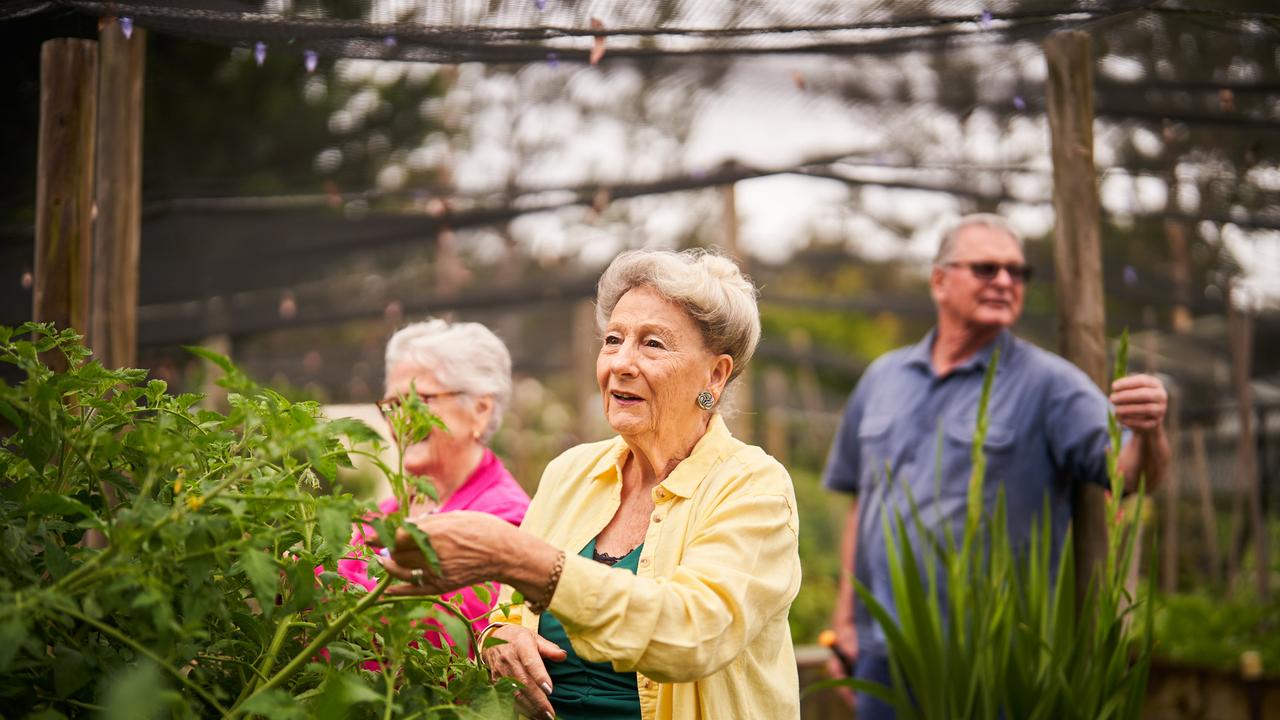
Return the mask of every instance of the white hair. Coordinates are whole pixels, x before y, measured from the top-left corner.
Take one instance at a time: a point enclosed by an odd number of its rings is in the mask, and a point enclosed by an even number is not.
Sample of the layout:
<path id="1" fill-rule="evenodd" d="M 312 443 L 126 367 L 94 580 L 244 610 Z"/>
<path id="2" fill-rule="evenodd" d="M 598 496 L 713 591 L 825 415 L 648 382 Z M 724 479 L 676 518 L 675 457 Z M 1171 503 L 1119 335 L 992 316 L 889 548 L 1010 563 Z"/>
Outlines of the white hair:
<path id="1" fill-rule="evenodd" d="M 934 266 L 941 266 L 949 262 L 954 253 L 956 241 L 960 231 L 968 227 L 978 226 L 985 227 L 1004 233 L 1013 239 L 1021 250 L 1025 251 L 1023 238 L 1004 217 L 991 213 L 974 213 L 963 216 L 948 226 L 942 236 L 933 262 Z"/>
<path id="2" fill-rule="evenodd" d="M 664 297 L 684 307 L 700 328 L 705 344 L 713 353 L 729 355 L 733 360 L 730 382 L 741 373 L 752 356 L 760 339 L 761 331 L 756 288 L 732 260 L 710 251 L 697 249 L 680 252 L 650 249 L 625 252 L 616 257 L 603 274 L 598 284 L 596 318 L 598 328 L 603 331 L 616 304 L 627 291 L 637 287 L 650 287 Z"/>
<path id="3" fill-rule="evenodd" d="M 471 322 L 451 323 L 442 319 L 431 319 L 411 324 L 397 331 L 388 342 L 385 355 L 386 374 L 389 378 L 393 368 L 404 364 L 432 372 L 443 387 L 477 399 L 487 396 L 492 397 L 493 411 L 480 440 L 486 444 L 499 427 L 512 393 L 511 358 L 507 347 L 495 334 L 483 325 Z"/>

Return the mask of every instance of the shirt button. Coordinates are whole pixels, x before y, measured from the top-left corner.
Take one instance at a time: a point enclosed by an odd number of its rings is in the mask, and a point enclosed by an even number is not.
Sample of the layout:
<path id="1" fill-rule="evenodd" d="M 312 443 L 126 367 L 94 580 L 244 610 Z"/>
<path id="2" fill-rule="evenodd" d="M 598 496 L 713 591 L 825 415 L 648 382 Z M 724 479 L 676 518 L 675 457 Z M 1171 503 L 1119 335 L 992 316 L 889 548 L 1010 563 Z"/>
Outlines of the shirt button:
<path id="1" fill-rule="evenodd" d="M 655 514 L 652 518 L 652 522 L 655 523 L 660 523 L 662 520 L 662 516 L 657 514 Z"/>
<path id="2" fill-rule="evenodd" d="M 667 495 L 665 490 L 659 487 L 655 490 L 654 494 L 656 499 L 661 500 L 666 499 Z"/>
<path id="3" fill-rule="evenodd" d="M 641 558 L 639 565 L 642 566 L 647 567 L 650 563 L 650 558 L 645 557 L 647 558 Z"/>

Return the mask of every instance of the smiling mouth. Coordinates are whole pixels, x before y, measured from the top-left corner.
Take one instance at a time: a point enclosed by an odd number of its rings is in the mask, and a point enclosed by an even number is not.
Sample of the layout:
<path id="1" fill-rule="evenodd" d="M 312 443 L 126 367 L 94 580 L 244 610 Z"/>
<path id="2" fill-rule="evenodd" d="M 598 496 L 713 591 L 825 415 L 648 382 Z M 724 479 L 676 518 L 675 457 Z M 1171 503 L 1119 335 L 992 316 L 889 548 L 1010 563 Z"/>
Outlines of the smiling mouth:
<path id="1" fill-rule="evenodd" d="M 611 394 L 614 399 L 624 403 L 638 402 L 644 400 L 638 396 L 619 391 L 611 391 Z"/>

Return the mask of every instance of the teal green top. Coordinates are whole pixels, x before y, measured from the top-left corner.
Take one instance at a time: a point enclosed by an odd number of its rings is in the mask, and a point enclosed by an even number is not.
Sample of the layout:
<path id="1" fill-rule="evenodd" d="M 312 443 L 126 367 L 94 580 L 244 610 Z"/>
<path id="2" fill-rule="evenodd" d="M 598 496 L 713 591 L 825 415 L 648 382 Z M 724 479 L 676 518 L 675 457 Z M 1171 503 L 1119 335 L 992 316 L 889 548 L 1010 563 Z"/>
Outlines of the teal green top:
<path id="1" fill-rule="evenodd" d="M 558 718 L 564 720 L 639 720 L 641 716 L 636 673 L 614 672 L 611 663 L 586 662 L 576 654 L 560 621 L 548 611 L 540 617 L 539 634 L 566 651 L 568 657 L 562 662 L 547 661 L 546 665 L 553 687 L 550 701 Z M 635 573 L 643 544 L 617 561 L 612 567 Z M 590 558 L 594 557 L 596 540 L 592 539 L 578 555 Z"/>

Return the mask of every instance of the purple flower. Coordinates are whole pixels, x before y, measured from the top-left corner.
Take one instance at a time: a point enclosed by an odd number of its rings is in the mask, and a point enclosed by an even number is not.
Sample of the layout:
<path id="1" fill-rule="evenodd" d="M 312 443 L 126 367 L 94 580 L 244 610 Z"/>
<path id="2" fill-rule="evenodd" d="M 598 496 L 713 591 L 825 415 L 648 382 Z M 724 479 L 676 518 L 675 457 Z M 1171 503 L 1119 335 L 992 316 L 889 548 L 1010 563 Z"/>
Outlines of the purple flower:
<path id="1" fill-rule="evenodd" d="M 260 41 L 255 44 L 254 55 L 257 65 L 262 66 L 265 60 L 267 47 L 265 42 Z"/>
<path id="2" fill-rule="evenodd" d="M 554 68 L 558 67 L 559 62 L 558 53 L 552 52 L 547 53 L 547 61 L 550 67 Z"/>
<path id="3" fill-rule="evenodd" d="M 389 48 L 394 48 L 397 44 L 396 38 L 392 35 L 387 35 L 383 40 L 384 45 Z"/>
<path id="4" fill-rule="evenodd" d="M 120 28 L 123 35 L 126 39 L 130 39 L 133 31 L 133 20 L 129 17 L 120 17 L 119 22 Z"/>
<path id="5" fill-rule="evenodd" d="M 1013 99 L 1013 104 L 1017 110 L 1022 111 L 1026 109 L 1026 104 L 1023 98 L 1019 95 L 1015 95 Z"/>
<path id="6" fill-rule="evenodd" d="M 1130 265 L 1126 265 L 1123 270 L 1123 279 L 1125 284 L 1131 286 L 1138 284 L 1139 280 L 1138 274 L 1135 268 Z"/>
<path id="7" fill-rule="evenodd" d="M 306 50 L 304 53 L 304 64 L 308 73 L 314 72 L 317 66 L 318 61 L 318 57 L 316 52 L 312 50 Z"/>
<path id="8" fill-rule="evenodd" d="M 535 7 L 540 11 L 545 10 L 546 0 L 535 0 Z"/>
<path id="9" fill-rule="evenodd" d="M 981 14 L 980 20 L 980 24 L 983 29 L 989 29 L 992 22 L 992 13 L 988 10 L 984 9 Z"/>

